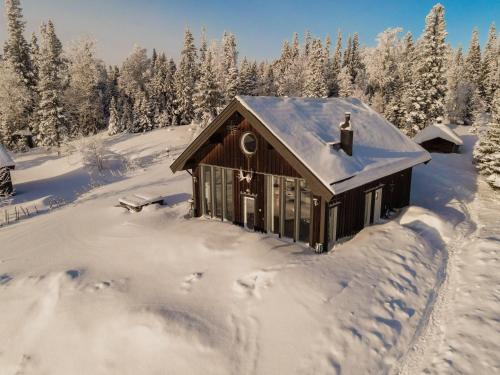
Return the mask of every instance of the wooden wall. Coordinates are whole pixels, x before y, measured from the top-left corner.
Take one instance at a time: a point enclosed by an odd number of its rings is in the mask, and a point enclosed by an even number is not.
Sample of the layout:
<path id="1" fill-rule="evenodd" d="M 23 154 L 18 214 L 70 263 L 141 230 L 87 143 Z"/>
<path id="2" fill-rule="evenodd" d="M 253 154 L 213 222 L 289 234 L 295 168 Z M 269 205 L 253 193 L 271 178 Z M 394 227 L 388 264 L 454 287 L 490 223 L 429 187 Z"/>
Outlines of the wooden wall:
<path id="1" fill-rule="evenodd" d="M 258 133 L 253 129 L 246 119 L 236 112 L 211 138 L 208 144 L 200 149 L 194 157 L 200 163 L 237 169 L 250 170 L 257 172 L 276 175 L 294 177 L 301 177 L 279 153 Z M 248 131 L 253 131 L 257 138 L 257 153 L 251 156 L 245 155 L 240 148 L 240 143 L 241 135 Z"/>
<path id="2" fill-rule="evenodd" d="M 411 168 L 385 177 L 340 194 L 333 198 L 332 202 L 339 202 L 338 211 L 338 217 L 337 238 L 341 238 L 354 235 L 365 227 L 364 226 L 365 192 L 383 184 L 382 203 L 381 212 L 383 216 L 389 209 L 395 209 L 404 207 L 409 205 L 410 200 L 411 178 L 412 170 Z M 327 222 L 325 228 L 329 228 Z M 328 220 L 328 214 L 325 219 Z"/>

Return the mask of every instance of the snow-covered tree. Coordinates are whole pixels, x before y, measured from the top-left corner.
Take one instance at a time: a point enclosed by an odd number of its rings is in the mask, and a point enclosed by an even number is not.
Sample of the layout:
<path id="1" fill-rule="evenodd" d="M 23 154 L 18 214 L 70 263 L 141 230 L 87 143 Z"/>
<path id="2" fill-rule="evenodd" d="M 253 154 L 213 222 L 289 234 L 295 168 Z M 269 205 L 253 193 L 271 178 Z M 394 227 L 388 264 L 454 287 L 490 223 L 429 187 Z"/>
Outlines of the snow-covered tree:
<path id="1" fill-rule="evenodd" d="M 498 89 L 496 77 L 498 73 L 500 61 L 500 51 L 495 24 L 491 23 L 489 30 L 488 37 L 484 52 L 481 69 L 481 94 L 485 102 L 487 111 L 492 111 L 492 103 L 496 89 Z"/>
<path id="2" fill-rule="evenodd" d="M 332 60 L 329 71 L 328 78 L 328 86 L 329 96 L 339 96 L 339 77 L 342 66 L 342 33 L 339 31 L 337 36 L 334 54 Z"/>
<path id="3" fill-rule="evenodd" d="M 325 77 L 325 56 L 321 40 L 315 38 L 311 43 L 307 57 L 307 65 L 305 82 L 304 87 L 304 96 L 311 97 L 326 97 L 328 93 L 327 83 Z"/>
<path id="4" fill-rule="evenodd" d="M 500 189 L 500 90 L 496 90 L 494 98 L 492 102 L 492 114 L 491 121 L 486 132 L 475 148 L 473 155 L 479 172 L 486 177 L 487 182 L 495 189 Z"/>
<path id="5" fill-rule="evenodd" d="M 242 62 L 240 70 L 240 82 L 239 93 L 243 95 L 255 95 L 257 86 L 257 67 L 255 62 L 248 61 L 245 56 Z"/>
<path id="6" fill-rule="evenodd" d="M 178 69 L 175 74 L 176 109 L 177 121 L 179 125 L 190 124 L 194 117 L 194 109 L 193 98 L 195 87 L 195 78 L 197 74 L 196 57 L 196 51 L 192 34 L 189 29 L 186 29 L 184 37 L 184 46 L 181 55 Z"/>
<path id="7" fill-rule="evenodd" d="M 465 74 L 467 79 L 476 86 L 479 91 L 481 83 L 481 54 L 480 45 L 477 28 L 474 28 L 472 34 L 471 40 L 469 46 L 468 53 L 465 60 Z"/>
<path id="8" fill-rule="evenodd" d="M 126 58 L 122 65 L 119 80 L 118 80 L 120 89 L 126 96 L 132 99 L 141 92 L 145 90 L 145 86 L 148 78 L 148 73 L 150 66 L 150 61 L 147 55 L 147 50 L 136 45 L 131 55 Z"/>
<path id="9" fill-rule="evenodd" d="M 134 102 L 133 113 L 133 119 L 132 126 L 129 130 L 130 132 L 135 133 L 144 132 L 152 130 L 154 127 L 153 119 L 154 113 L 151 103 L 145 92 L 140 92 L 136 97 Z"/>
<path id="10" fill-rule="evenodd" d="M 262 62 L 259 66 L 258 75 L 258 81 L 257 94 L 265 96 L 277 96 L 277 91 L 275 79 L 274 72 L 272 65 L 266 62 Z"/>
<path id="11" fill-rule="evenodd" d="M 409 98 L 410 106 L 407 121 L 413 125 L 410 131 L 410 135 L 428 125 L 444 115 L 446 87 L 445 65 L 446 61 L 446 34 L 444 14 L 444 7 L 440 4 L 436 4 L 431 10 L 426 19 L 424 31 L 417 45 L 417 50 L 414 75 L 414 83 L 410 89 L 411 95 Z"/>
<path id="12" fill-rule="evenodd" d="M 120 117 L 115 98 L 113 97 L 111 100 L 109 112 L 110 113 L 108 123 L 108 134 L 110 135 L 114 135 L 118 133 L 122 130 L 120 124 Z"/>
<path id="13" fill-rule="evenodd" d="M 236 40 L 234 34 L 225 32 L 223 38 L 223 60 L 222 64 L 223 68 L 223 78 L 222 87 L 225 98 L 225 104 L 229 103 L 239 92 L 239 85 L 238 58 L 238 54 L 236 44 Z"/>
<path id="14" fill-rule="evenodd" d="M 349 97 L 353 95 L 354 91 L 354 86 L 352 82 L 352 79 L 349 68 L 347 65 L 343 67 L 342 68 L 339 75 L 339 96 L 344 97 Z"/>
<path id="15" fill-rule="evenodd" d="M 119 127 L 121 131 L 133 132 L 134 116 L 132 106 L 129 99 L 125 97 L 120 101 L 122 101 L 121 108 L 122 108 Z"/>
<path id="16" fill-rule="evenodd" d="M 200 78 L 196 85 L 195 104 L 196 119 L 203 125 L 205 125 L 213 119 L 217 115 L 217 111 L 222 102 L 222 96 L 216 84 L 212 57 L 212 51 L 207 51 L 205 55 L 205 61 L 200 67 Z"/>
<path id="17" fill-rule="evenodd" d="M 40 81 L 39 82 L 39 90 L 40 100 L 37 114 L 39 122 L 37 134 L 39 143 L 43 146 L 50 147 L 59 147 L 64 138 L 67 134 L 67 116 L 64 107 L 62 79 L 62 74 L 64 67 L 62 56 L 62 45 L 56 35 L 53 23 L 50 20 L 46 25 L 42 23 L 41 32 L 41 40 L 39 70 Z"/>
<path id="18" fill-rule="evenodd" d="M 4 61 L 0 61 L 0 141 L 9 147 L 13 148 L 12 139 L 12 134 L 16 131 L 24 128 L 23 117 L 26 107 L 29 102 L 29 94 L 28 89 L 17 72 L 8 60 Z"/>
<path id="19" fill-rule="evenodd" d="M 98 130 L 104 128 L 105 122 L 105 118 L 103 110 L 103 98 L 101 94 L 100 86 L 102 77 L 101 76 L 100 62 L 95 58 L 95 42 L 89 39 L 80 39 L 72 44 L 70 49 L 68 70 L 70 79 L 68 88 L 66 92 L 66 100 L 67 106 L 71 111 L 73 123 L 71 131 L 73 135 L 78 134 L 83 135 L 96 134 Z"/>

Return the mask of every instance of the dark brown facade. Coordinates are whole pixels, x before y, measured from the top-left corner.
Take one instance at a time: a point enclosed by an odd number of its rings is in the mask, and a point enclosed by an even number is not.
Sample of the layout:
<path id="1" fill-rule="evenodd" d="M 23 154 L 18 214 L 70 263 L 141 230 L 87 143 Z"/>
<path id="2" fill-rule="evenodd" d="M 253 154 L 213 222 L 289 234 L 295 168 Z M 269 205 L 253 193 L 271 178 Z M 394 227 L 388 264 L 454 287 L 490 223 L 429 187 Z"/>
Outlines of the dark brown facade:
<path id="1" fill-rule="evenodd" d="M 447 153 L 459 153 L 460 149 L 460 146 L 454 143 L 439 137 L 421 143 L 420 145 L 425 149 L 430 152 Z"/>
<path id="2" fill-rule="evenodd" d="M 234 112 L 190 157 L 189 164 L 193 177 L 193 193 L 195 216 L 207 216 L 230 222 L 257 231 L 265 232 L 307 243 L 312 247 L 326 250 L 332 247 L 337 240 L 354 235 L 367 225 L 376 223 L 391 209 L 398 209 L 409 204 L 411 180 L 411 168 L 393 174 L 329 198 L 295 168 L 296 162 L 284 158 L 248 120 L 238 112 Z M 242 137 L 248 133 L 254 134 L 256 142 L 256 152 L 250 156 L 242 150 Z"/>

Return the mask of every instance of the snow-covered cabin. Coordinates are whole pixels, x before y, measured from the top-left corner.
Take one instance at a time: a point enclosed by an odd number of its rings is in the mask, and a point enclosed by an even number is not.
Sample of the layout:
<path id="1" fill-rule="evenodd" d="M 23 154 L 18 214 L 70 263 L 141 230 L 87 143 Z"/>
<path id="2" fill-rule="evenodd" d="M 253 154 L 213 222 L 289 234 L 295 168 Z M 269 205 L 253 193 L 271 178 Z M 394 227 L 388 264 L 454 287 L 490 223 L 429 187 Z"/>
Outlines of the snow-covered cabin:
<path id="1" fill-rule="evenodd" d="M 447 125 L 440 123 L 436 123 L 426 127 L 416 134 L 413 140 L 424 148 L 430 152 L 453 153 L 458 153 L 463 143 L 462 139 L 449 127 Z"/>
<path id="2" fill-rule="evenodd" d="M 251 230 L 262 231 L 306 243 L 319 250 L 330 249 L 338 239 L 353 235 L 366 226 L 377 222 L 390 210 L 409 205 L 412 169 L 416 165 L 430 161 L 430 154 L 419 146 L 373 110 L 357 99 L 323 98 L 289 98 L 246 96 L 237 96 L 192 142 L 171 165 L 172 172 L 186 170 L 192 175 L 193 185 L 194 214 L 231 222 Z"/>
<path id="3" fill-rule="evenodd" d="M 15 164 L 5 147 L 0 143 L 0 196 L 8 195 L 12 193 L 13 189 L 11 177 L 10 170 L 15 168 Z"/>

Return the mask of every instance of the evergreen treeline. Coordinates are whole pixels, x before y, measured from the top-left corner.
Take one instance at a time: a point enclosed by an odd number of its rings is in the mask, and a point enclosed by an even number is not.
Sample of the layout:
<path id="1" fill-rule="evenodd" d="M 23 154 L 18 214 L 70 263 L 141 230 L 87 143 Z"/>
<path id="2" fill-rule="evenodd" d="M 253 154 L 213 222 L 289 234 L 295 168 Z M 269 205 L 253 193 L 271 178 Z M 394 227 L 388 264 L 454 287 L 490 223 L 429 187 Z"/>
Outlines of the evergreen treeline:
<path id="1" fill-rule="evenodd" d="M 29 43 L 25 38 L 20 0 L 5 0 L 8 34 L 0 64 L 0 140 L 12 149 L 17 147 L 15 133 L 28 130 L 33 134 L 38 145 L 57 147 L 67 139 L 93 134 L 107 127 L 109 134 L 124 132 L 142 132 L 161 127 L 194 123 L 205 125 L 237 94 L 252 95 L 327 97 L 331 96 L 356 97 L 363 100 L 410 136 L 439 118 L 447 118 L 451 123 L 473 124 L 478 113 L 498 113 L 498 97 L 500 44 L 494 24 L 490 28 L 487 43 L 481 51 L 476 28 L 472 33 L 470 44 L 465 52 L 460 48 L 454 49 L 446 43 L 444 6 L 436 4 L 427 16 L 423 33 L 416 41 L 410 32 L 404 34 L 400 28 L 388 29 L 378 35 L 376 47 L 360 47 L 358 33 L 345 37 L 339 32 L 333 45 L 329 37 L 322 41 L 307 32 L 300 42 L 297 33 L 283 44 L 280 55 L 276 60 L 258 62 L 243 58 L 240 62 L 235 35 L 225 32 L 220 41 L 208 43 L 203 32 L 197 49 L 191 30 L 185 29 L 183 47 L 178 62 L 154 50 L 150 57 L 145 49 L 137 46 L 121 65 L 107 68 L 95 55 L 94 42 L 84 39 L 76 42 L 64 51 L 51 20 L 42 26 L 39 35 L 33 35 Z"/>

